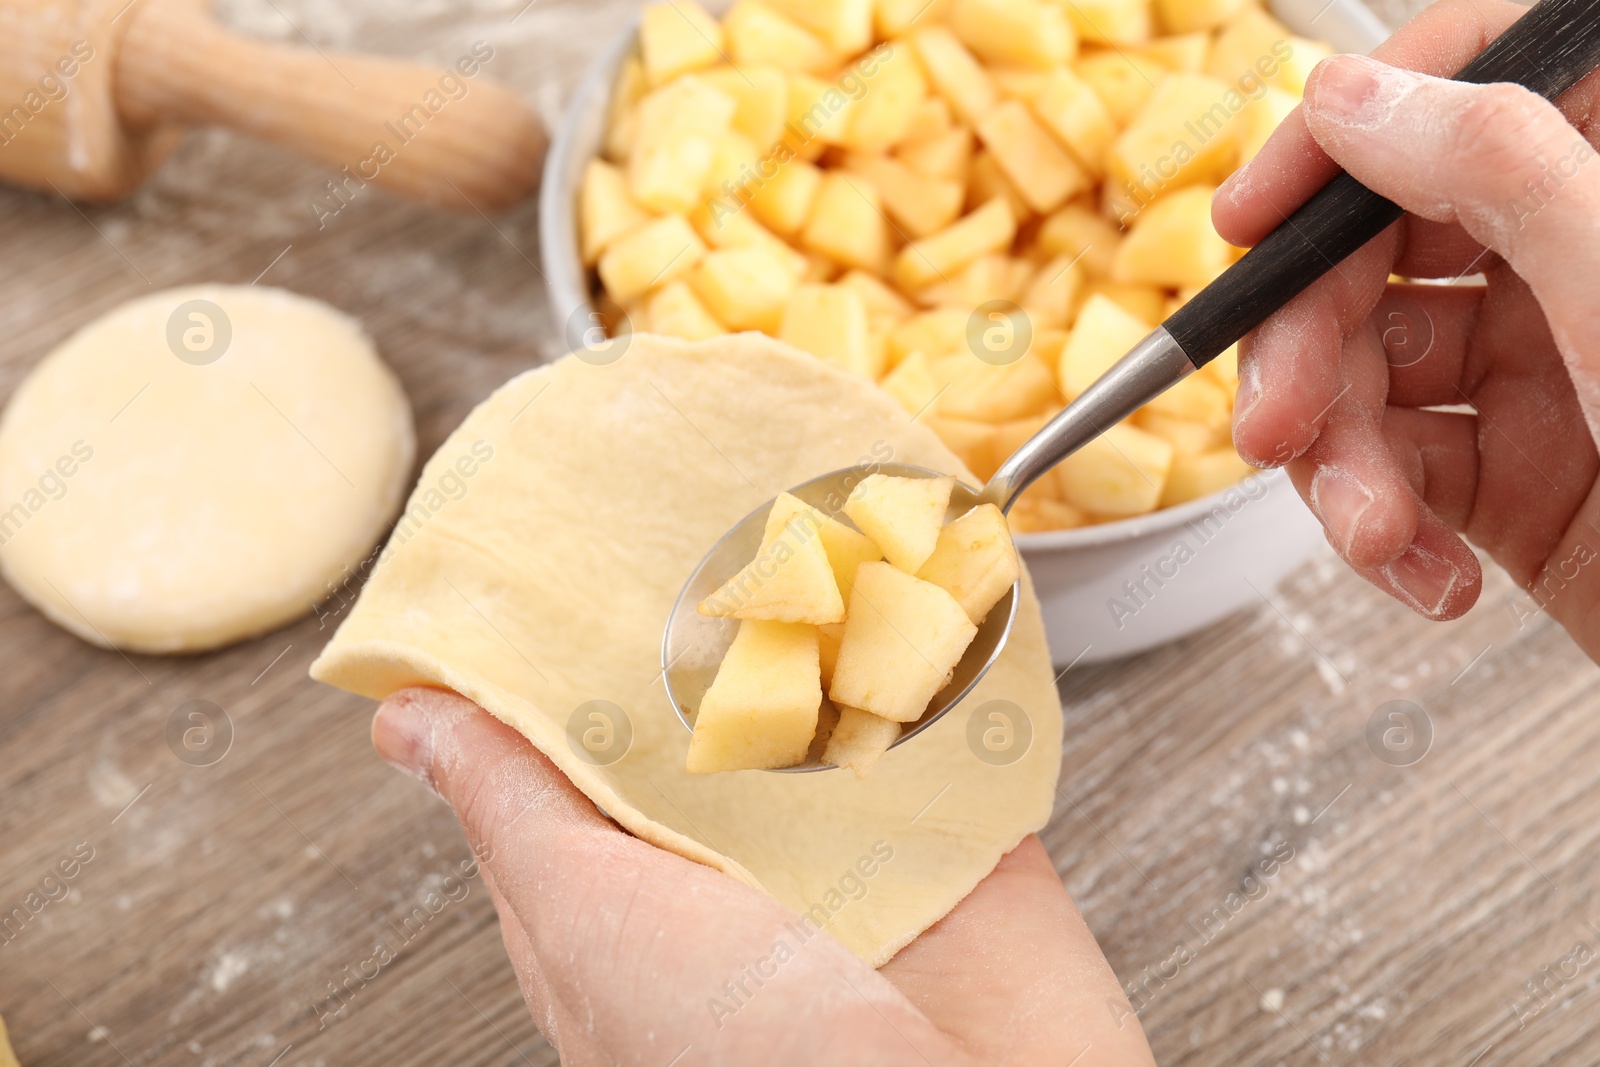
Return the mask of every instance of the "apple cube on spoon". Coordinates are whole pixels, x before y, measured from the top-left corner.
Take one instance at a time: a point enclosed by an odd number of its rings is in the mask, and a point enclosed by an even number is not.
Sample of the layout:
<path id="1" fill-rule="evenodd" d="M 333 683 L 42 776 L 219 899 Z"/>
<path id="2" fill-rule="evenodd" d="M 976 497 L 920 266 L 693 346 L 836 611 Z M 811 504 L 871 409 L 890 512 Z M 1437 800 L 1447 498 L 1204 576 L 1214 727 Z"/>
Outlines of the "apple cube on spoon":
<path id="1" fill-rule="evenodd" d="M 894 477 L 873 473 L 856 486 L 843 508 L 846 515 L 881 549 L 888 561 L 909 574 L 914 574 L 934 551 L 955 482 L 953 477 L 927 479 Z"/>
<path id="2" fill-rule="evenodd" d="M 922 715 L 932 697 L 944 687 L 978 630 L 960 604 L 945 590 L 884 562 L 871 562 L 859 567 L 830 688 L 830 697 L 839 704 L 866 711 L 897 722 L 912 722 Z"/>
<path id="3" fill-rule="evenodd" d="M 696 607 L 700 615 L 811 624 L 839 623 L 845 619 L 845 606 L 822 533 L 822 522 L 831 522 L 791 495 L 783 493 L 774 504 L 766 522 L 761 549 L 747 566 Z"/>
<path id="4" fill-rule="evenodd" d="M 866 778 L 878 760 L 898 739 L 902 731 L 901 724 L 846 705 L 838 707 L 839 718 L 830 735 L 822 754 L 822 761 L 837 767 L 851 769 L 859 780 Z"/>
<path id="5" fill-rule="evenodd" d="M 954 597 L 974 624 L 979 624 L 1018 579 L 1020 570 L 1007 522 L 999 507 L 984 503 L 941 529 L 935 550 L 917 573 L 917 577 L 942 588 Z"/>
<path id="6" fill-rule="evenodd" d="M 775 769 L 803 763 L 817 728 L 822 696 L 816 626 L 748 619 L 740 623 L 739 630 L 699 708 L 687 758 L 687 770 L 693 774 L 748 769 Z"/>

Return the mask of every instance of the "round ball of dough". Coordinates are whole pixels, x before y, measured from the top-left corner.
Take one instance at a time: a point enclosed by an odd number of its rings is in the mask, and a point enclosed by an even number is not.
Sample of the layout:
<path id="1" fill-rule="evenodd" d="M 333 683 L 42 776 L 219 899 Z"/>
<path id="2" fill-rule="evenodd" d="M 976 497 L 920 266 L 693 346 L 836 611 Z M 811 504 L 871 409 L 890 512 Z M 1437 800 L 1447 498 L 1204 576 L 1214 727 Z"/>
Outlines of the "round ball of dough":
<path id="1" fill-rule="evenodd" d="M 413 462 L 415 442 L 410 409 L 401 388 L 357 322 L 318 301 L 268 287 L 202 286 L 165 291 L 128 302 L 86 326 L 50 353 L 21 385 L 0 420 L 0 569 L 18 592 L 63 627 L 96 644 L 153 653 L 199 651 L 269 630 L 309 611 L 356 572 L 399 505 Z"/>

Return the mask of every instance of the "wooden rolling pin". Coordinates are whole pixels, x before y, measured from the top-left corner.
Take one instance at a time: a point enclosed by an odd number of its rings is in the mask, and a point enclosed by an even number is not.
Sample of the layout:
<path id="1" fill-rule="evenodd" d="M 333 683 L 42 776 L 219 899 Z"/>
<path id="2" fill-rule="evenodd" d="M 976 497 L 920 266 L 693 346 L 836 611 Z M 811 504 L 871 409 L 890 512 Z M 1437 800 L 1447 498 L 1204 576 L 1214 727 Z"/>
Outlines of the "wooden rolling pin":
<path id="1" fill-rule="evenodd" d="M 492 47 L 479 42 L 447 67 L 434 68 L 387 59 L 272 44 L 240 37 L 216 26 L 205 0 L 0 0 L 0 179 L 86 201 L 110 201 L 130 193 L 173 147 L 183 126 L 223 125 L 282 145 L 335 168 L 337 184 L 351 193 L 367 182 L 424 202 L 465 211 L 501 208 L 521 200 L 535 189 L 546 138 L 537 117 L 518 97 L 486 76 L 496 56 Z"/>

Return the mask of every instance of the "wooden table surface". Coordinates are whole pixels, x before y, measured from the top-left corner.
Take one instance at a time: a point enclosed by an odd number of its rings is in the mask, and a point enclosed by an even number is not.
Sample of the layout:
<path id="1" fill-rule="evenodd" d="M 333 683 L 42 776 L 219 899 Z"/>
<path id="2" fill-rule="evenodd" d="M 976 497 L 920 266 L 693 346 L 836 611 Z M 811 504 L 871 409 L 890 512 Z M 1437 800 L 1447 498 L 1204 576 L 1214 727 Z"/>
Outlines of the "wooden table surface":
<path id="1" fill-rule="evenodd" d="M 1600 1051 L 1600 673 L 1548 619 L 1516 610 L 1532 602 L 1495 571 L 1481 605 L 1453 625 L 1424 624 L 1323 557 L 1214 631 L 1128 661 L 1072 670 L 1061 680 L 1067 727 L 1060 800 L 1044 840 L 1121 978 L 1140 987 L 1141 1017 L 1163 1064 L 1595 1064 Z M 126 657 L 79 643 L 0 587 L 0 913 L 47 889 L 55 899 L 0 946 L 0 1003 L 24 1065 L 554 1064 L 522 1003 L 481 886 L 419 926 L 398 927 L 468 852 L 451 815 L 369 750 L 369 702 L 311 683 L 304 672 L 337 620 L 313 618 L 224 652 L 187 659 Z M 0 190 L 0 398 L 67 332 L 153 286 L 256 279 L 324 298 L 364 320 L 411 395 L 425 457 L 476 402 L 509 376 L 557 353 L 537 262 L 533 204 L 494 218 L 438 214 L 367 192 L 319 230 L 309 206 L 329 172 L 223 133 L 200 133 L 129 203 L 81 211 L 58 197 Z M 624 19 L 628 3 L 443 0 L 405 5 L 237 0 L 222 15 L 256 33 L 449 61 L 482 38 L 498 50 L 489 68 L 553 114 L 587 54 Z M 227 756 L 208 768 L 179 763 L 164 738 L 173 709 L 196 698 L 223 707 L 235 732 Z M 1410 767 L 1367 740 L 1369 719 L 1396 699 L 1432 724 L 1432 750 Z M 321 1026 L 313 1006 L 381 941 L 400 944 L 399 956 Z M 1269 851 L 1293 856 L 1271 880 L 1250 881 L 1250 867 Z M 93 854 L 66 885 L 45 881 L 61 861 Z"/>

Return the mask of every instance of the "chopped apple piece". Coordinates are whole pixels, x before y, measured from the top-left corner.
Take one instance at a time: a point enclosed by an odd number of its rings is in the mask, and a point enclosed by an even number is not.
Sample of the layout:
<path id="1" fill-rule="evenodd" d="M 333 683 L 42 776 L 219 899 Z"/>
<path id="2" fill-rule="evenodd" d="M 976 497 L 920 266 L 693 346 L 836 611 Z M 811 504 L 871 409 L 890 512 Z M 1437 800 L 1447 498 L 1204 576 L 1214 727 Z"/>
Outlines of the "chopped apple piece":
<path id="1" fill-rule="evenodd" d="M 1087 173 L 1039 122 L 1024 103 L 1012 99 L 994 109 L 976 126 L 976 134 L 1032 210 L 1042 212 L 1053 211 L 1090 184 Z"/>
<path id="2" fill-rule="evenodd" d="M 874 16 L 875 25 L 879 36 L 885 39 L 896 39 L 911 30 L 915 24 L 931 24 L 939 21 L 944 17 L 950 0 L 876 0 Z"/>
<path id="3" fill-rule="evenodd" d="M 967 206 L 971 211 L 994 199 L 1005 199 L 1020 227 L 1034 213 L 1027 201 L 1006 175 L 992 153 L 985 148 L 974 153 L 968 175 Z"/>
<path id="4" fill-rule="evenodd" d="M 1238 355 L 1238 347 L 1236 343 L 1202 368 L 1199 373 L 1208 377 L 1222 388 L 1227 396 L 1231 407 L 1239 384 Z"/>
<path id="5" fill-rule="evenodd" d="M 1297 96 L 1303 94 L 1306 77 L 1314 65 L 1331 53 L 1325 44 L 1296 36 L 1274 17 L 1255 5 L 1245 3 L 1217 35 L 1207 66 L 1207 74 L 1232 85 L 1247 75 L 1260 76 L 1269 84 Z"/>
<path id="6" fill-rule="evenodd" d="M 955 482 L 954 477 L 910 478 L 871 474 L 856 486 L 843 508 L 845 514 L 879 547 L 890 562 L 909 574 L 914 574 L 934 550 Z"/>
<path id="7" fill-rule="evenodd" d="M 651 215 L 631 199 L 625 175 L 619 168 L 597 159 L 586 166 L 581 188 L 579 217 L 583 262 L 588 267 L 598 263 L 600 256 L 615 239 L 651 219 Z"/>
<path id="8" fill-rule="evenodd" d="M 1032 320 L 1036 331 L 1065 329 L 1072 319 L 1084 273 L 1072 258 L 1062 254 L 1042 266 L 1031 279 L 1022 296 L 1021 303 Z"/>
<path id="9" fill-rule="evenodd" d="M 962 183 L 957 180 L 925 176 L 901 161 L 888 156 L 853 154 L 846 161 L 846 168 L 866 177 L 880 193 L 884 210 L 911 238 L 924 237 L 946 228 L 960 216 L 965 193 Z"/>
<path id="10" fill-rule="evenodd" d="M 872 44 L 873 26 L 873 0 L 767 0 L 773 9 L 819 36 L 840 56 L 851 56 L 866 49 Z"/>
<path id="11" fill-rule="evenodd" d="M 862 298 L 853 290 L 837 285 L 806 284 L 799 287 L 789 300 L 778 335 L 779 339 L 811 354 L 876 381 L 880 374 L 881 351 L 874 351 L 870 344 L 867 310 Z"/>
<path id="12" fill-rule="evenodd" d="M 816 159 L 827 146 L 844 144 L 856 109 L 865 100 L 848 96 L 838 83 L 801 73 L 792 73 L 790 77 L 789 118 L 785 131 L 784 143 L 806 159 Z"/>
<path id="13" fill-rule="evenodd" d="M 1199 423 L 1219 435 L 1226 430 L 1231 421 L 1231 403 L 1228 394 L 1208 376 L 1195 373 L 1168 389 L 1153 400 L 1142 410 L 1172 418 Z"/>
<path id="14" fill-rule="evenodd" d="M 734 209 L 719 201 L 709 201 L 689 216 L 690 223 L 708 246 L 719 249 L 746 248 L 760 248 L 772 254 L 787 266 L 797 279 L 806 272 L 808 264 L 805 256 L 795 250 L 752 217 L 751 213 Z"/>
<path id="15" fill-rule="evenodd" d="M 645 207 L 658 212 L 688 212 L 697 204 L 714 160 L 718 141 L 727 132 L 736 107 L 735 101 L 695 75 L 686 75 L 646 95 L 638 105 L 638 126 L 628 158 L 628 180 L 633 199 Z"/>
<path id="16" fill-rule="evenodd" d="M 1105 297 L 1141 322 L 1155 323 L 1162 322 L 1167 314 L 1167 299 L 1164 291 L 1153 286 L 1115 282 L 1101 278 L 1093 278 L 1080 293 L 1080 310 L 1096 295 Z"/>
<path id="17" fill-rule="evenodd" d="M 655 287 L 683 275 L 695 266 L 706 252 L 705 246 L 695 231 L 681 215 L 669 215 L 641 225 L 613 241 L 599 260 L 598 271 L 605 288 L 618 303 L 628 303 Z"/>
<path id="18" fill-rule="evenodd" d="M 843 140 L 849 147 L 866 151 L 884 151 L 906 139 L 929 91 L 927 79 L 915 54 L 909 46 L 902 44 L 879 62 L 875 71 L 867 78 L 868 90 L 851 110 Z"/>
<path id="19" fill-rule="evenodd" d="M 731 198 L 730 207 L 742 198 L 741 187 L 748 184 L 758 165 L 761 154 L 754 141 L 731 128 L 717 139 L 703 192 L 707 198 Z"/>
<path id="20" fill-rule="evenodd" d="M 939 25 L 926 25 L 912 34 L 911 41 L 936 91 L 947 100 L 960 118 L 971 125 L 977 123 L 998 103 L 999 93 L 985 70 L 950 29 Z"/>
<path id="21" fill-rule="evenodd" d="M 789 79 L 783 71 L 770 67 L 747 66 L 740 68 L 724 66 L 704 72 L 700 75 L 706 82 L 736 102 L 736 109 L 732 121 L 732 127 L 752 140 L 763 152 L 771 150 L 782 137 L 789 113 Z"/>
<path id="22" fill-rule="evenodd" d="M 1162 198 L 1138 215 L 1118 250 L 1111 277 L 1118 282 L 1175 288 L 1206 285 L 1232 263 L 1231 246 L 1217 234 L 1211 222 L 1211 201 L 1216 188 L 1205 184 L 1181 189 Z"/>
<path id="23" fill-rule="evenodd" d="M 926 306 L 945 307 L 973 311 L 982 305 L 995 301 L 1011 302 L 1032 272 L 1027 264 L 1002 253 L 992 253 L 974 260 L 958 273 L 917 293 L 918 302 Z M 988 332 L 995 326 L 1007 327 L 1006 315 L 992 311 L 988 313 L 989 325 L 985 325 L 985 341 L 989 340 Z"/>
<path id="24" fill-rule="evenodd" d="M 1268 85 L 1262 97 L 1247 104 L 1243 112 L 1245 127 L 1240 136 L 1239 153 L 1239 163 L 1247 163 L 1258 154 L 1272 134 L 1300 104 L 1299 96 Z"/>
<path id="25" fill-rule="evenodd" d="M 830 686 L 837 660 L 838 651 L 841 643 L 846 623 L 825 624 L 818 626 L 820 671 L 822 686 L 824 691 Z"/>
<path id="26" fill-rule="evenodd" d="M 763 223 L 779 234 L 792 237 L 805 225 L 822 182 L 822 171 L 812 164 L 800 159 L 793 159 L 779 166 L 774 177 L 760 182 L 748 204 Z"/>
<path id="27" fill-rule="evenodd" d="M 1116 252 L 1122 238 L 1116 227 L 1097 212 L 1080 202 L 1074 202 L 1065 206 L 1045 220 L 1039 229 L 1036 240 L 1039 251 L 1048 256 L 1064 256 L 1082 266 L 1088 274 L 1103 278 L 1110 275 Z"/>
<path id="28" fill-rule="evenodd" d="M 766 521 L 761 549 L 748 565 L 696 607 L 701 615 L 815 624 L 843 622 L 845 607 L 822 534 L 823 523 L 831 521 L 787 492 L 777 498 Z"/>
<path id="29" fill-rule="evenodd" d="M 1210 54 L 1211 42 L 1210 34 L 1205 32 L 1194 32 L 1163 37 L 1152 40 L 1141 49 L 1142 54 L 1149 59 L 1175 71 L 1194 73 L 1201 73 Z"/>
<path id="30" fill-rule="evenodd" d="M 744 619 L 699 708 L 687 756 L 687 770 L 691 773 L 780 768 L 803 763 L 816 730 L 822 698 L 817 627 L 808 625 Z"/>
<path id="31" fill-rule="evenodd" d="M 1029 500 L 1026 494 L 1016 502 L 1008 516 L 1008 524 L 1014 535 L 1019 534 L 1041 533 L 1079 528 L 1090 524 L 1090 517 L 1082 510 L 1064 502 L 1048 498 Z"/>
<path id="32" fill-rule="evenodd" d="M 1045 127 L 1065 144 L 1080 165 L 1097 180 L 1104 172 L 1104 157 L 1116 135 L 1116 128 L 1110 113 L 1092 87 L 1068 68 L 1063 67 L 1051 72 L 1038 92 L 1029 99 L 1033 110 Z"/>
<path id="33" fill-rule="evenodd" d="M 941 133 L 902 144 L 896 150 L 896 157 L 913 170 L 929 177 L 949 179 L 966 182 L 973 154 L 973 138 L 970 130 L 964 125 Z"/>
<path id="34" fill-rule="evenodd" d="M 908 142 L 921 141 L 947 133 L 954 127 L 954 120 L 952 111 L 947 100 L 936 96 L 932 96 L 922 99 L 913 113 L 904 135 L 904 140 Z M 903 50 L 910 51 L 906 46 L 902 45 Z"/>
<path id="35" fill-rule="evenodd" d="M 1254 468 L 1243 461 L 1231 446 L 1204 453 L 1175 456 L 1160 502 L 1160 507 L 1171 507 L 1207 496 L 1236 484 L 1254 472 Z"/>
<path id="36" fill-rule="evenodd" d="M 1009 204 L 998 197 L 936 234 L 914 241 L 901 250 L 894 263 L 894 277 L 904 290 L 917 291 L 958 271 L 981 256 L 1008 248 L 1016 234 L 1016 217 Z"/>
<path id="37" fill-rule="evenodd" d="M 1067 400 L 1073 400 L 1150 332 L 1152 327 L 1130 314 L 1105 295 L 1095 294 L 1081 309 L 1062 352 L 1058 370 L 1060 391 Z"/>
<path id="38" fill-rule="evenodd" d="M 604 158 L 617 163 L 625 163 L 630 153 L 637 127 L 637 104 L 650 87 L 644 72 L 642 63 L 637 56 L 630 56 L 624 62 L 616 81 L 607 114 L 607 128 L 603 137 L 602 152 Z"/>
<path id="39" fill-rule="evenodd" d="M 1061 5 L 1035 0 L 952 0 L 948 18 L 949 25 L 968 48 L 986 62 L 997 65 L 1049 69 L 1066 63 L 1076 51 L 1076 35 Z"/>
<path id="40" fill-rule="evenodd" d="M 913 315 L 913 306 L 898 293 L 871 274 L 858 270 L 851 270 L 840 279 L 838 284 L 857 293 L 862 299 L 869 318 L 875 322 L 889 322 L 897 324 Z"/>
<path id="41" fill-rule="evenodd" d="M 891 364 L 895 365 L 915 352 L 921 352 L 930 360 L 953 353 L 965 351 L 967 326 L 970 320 L 970 312 L 953 308 L 942 308 L 920 313 L 899 324 L 889 335 L 888 347 Z"/>
<path id="42" fill-rule="evenodd" d="M 824 174 L 800 241 L 806 248 L 824 255 L 844 266 L 881 272 L 887 263 L 889 246 L 887 225 L 876 185 L 868 179 L 829 171 Z"/>
<path id="43" fill-rule="evenodd" d="M 1173 447 L 1162 439 L 1123 422 L 1114 426 L 1062 462 L 1054 471 L 1058 488 L 1066 502 L 1093 514 L 1120 518 L 1148 513 L 1158 508 L 1173 461 Z"/>
<path id="44" fill-rule="evenodd" d="M 682 74 L 717 65 L 722 57 L 723 33 L 721 25 L 694 0 L 673 0 L 673 2 L 648 5 L 642 13 L 639 34 L 641 55 L 645 72 L 652 85 L 662 85 Z"/>
<path id="45" fill-rule="evenodd" d="M 716 318 L 735 330 L 756 329 L 776 334 L 789 299 L 799 282 L 788 264 L 766 248 L 750 247 L 715 250 L 705 254 L 689 278 L 691 285 Z"/>
<path id="46" fill-rule="evenodd" d="M 938 410 L 943 415 L 989 423 L 1000 423 L 1038 413 L 1059 399 L 1055 377 L 1050 367 L 1036 355 L 1027 354 L 1009 364 L 991 365 L 968 356 L 964 358 L 962 373 L 939 399 Z"/>
<path id="47" fill-rule="evenodd" d="M 1217 431 L 1203 423 L 1174 417 L 1149 410 L 1148 406 L 1138 413 L 1135 420 L 1140 427 L 1172 444 L 1176 457 L 1199 454 L 1211 450 L 1219 444 Z"/>
<path id="48" fill-rule="evenodd" d="M 1162 26 L 1171 34 L 1185 34 L 1192 31 L 1209 30 L 1228 21 L 1249 4 L 1250 0 L 1155 0 L 1155 8 Z"/>
<path id="49" fill-rule="evenodd" d="M 870 539 L 860 532 L 808 505 L 791 494 L 784 493 L 775 501 L 767 521 L 768 530 L 776 531 L 791 525 L 798 516 L 805 515 L 816 526 L 833 575 L 843 600 L 848 603 L 857 570 L 862 563 L 881 560 L 884 554 Z"/>
<path id="50" fill-rule="evenodd" d="M 997 506 L 984 503 L 942 528 L 934 552 L 917 573 L 917 577 L 941 587 L 952 595 L 975 624 L 981 624 L 988 613 L 1020 577 L 1020 567 L 1005 517 Z"/>
<path id="51" fill-rule="evenodd" d="M 649 296 L 646 303 L 646 320 L 650 332 L 696 341 L 724 335 L 730 332 L 709 311 L 685 281 L 678 280 L 661 287 Z"/>
<path id="52" fill-rule="evenodd" d="M 1125 127 L 1145 104 L 1154 90 L 1155 83 L 1165 71 L 1163 67 L 1134 53 L 1119 49 L 1102 51 L 1083 55 L 1074 66 L 1076 73 L 1093 88 L 1104 104 L 1118 127 Z"/>
<path id="53" fill-rule="evenodd" d="M 989 67 L 989 73 L 997 88 L 1003 96 L 1023 101 L 1030 101 L 1043 88 L 1049 77 L 1049 70 L 1023 67 Z"/>
<path id="54" fill-rule="evenodd" d="M 791 71 L 818 72 L 828 70 L 836 61 L 831 49 L 817 36 L 756 0 L 739 0 L 724 18 L 723 27 L 731 59 L 735 66 L 769 66 Z"/>
<path id="55" fill-rule="evenodd" d="M 1130 206 L 1125 215 L 1137 214 L 1143 207 L 1178 188 L 1195 183 L 1219 183 L 1231 169 L 1245 123 L 1227 104 L 1228 94 L 1238 95 L 1231 85 L 1203 75 L 1165 72 L 1135 119 L 1116 139 L 1107 155 L 1108 190 Z"/>
<path id="56" fill-rule="evenodd" d="M 946 685 L 977 630 L 958 602 L 946 591 L 881 561 L 860 566 L 829 693 L 834 703 L 855 708 L 898 722 L 912 722 L 922 715 L 931 699 Z"/>
<path id="57" fill-rule="evenodd" d="M 1151 7 L 1149 0 L 1074 0 L 1067 6 L 1067 12 L 1079 36 L 1084 42 L 1099 45 L 1140 45 L 1149 38 L 1152 30 Z"/>
<path id="58" fill-rule="evenodd" d="M 902 732 L 901 724 L 846 705 L 837 705 L 839 716 L 823 752 L 822 761 L 833 766 L 852 770 L 858 780 L 865 779 L 880 758 L 899 738 Z"/>
<path id="59" fill-rule="evenodd" d="M 902 359 L 881 381 L 879 386 L 892 397 L 914 418 L 922 415 L 937 399 L 943 387 L 933 375 L 927 357 L 919 350 Z"/>

